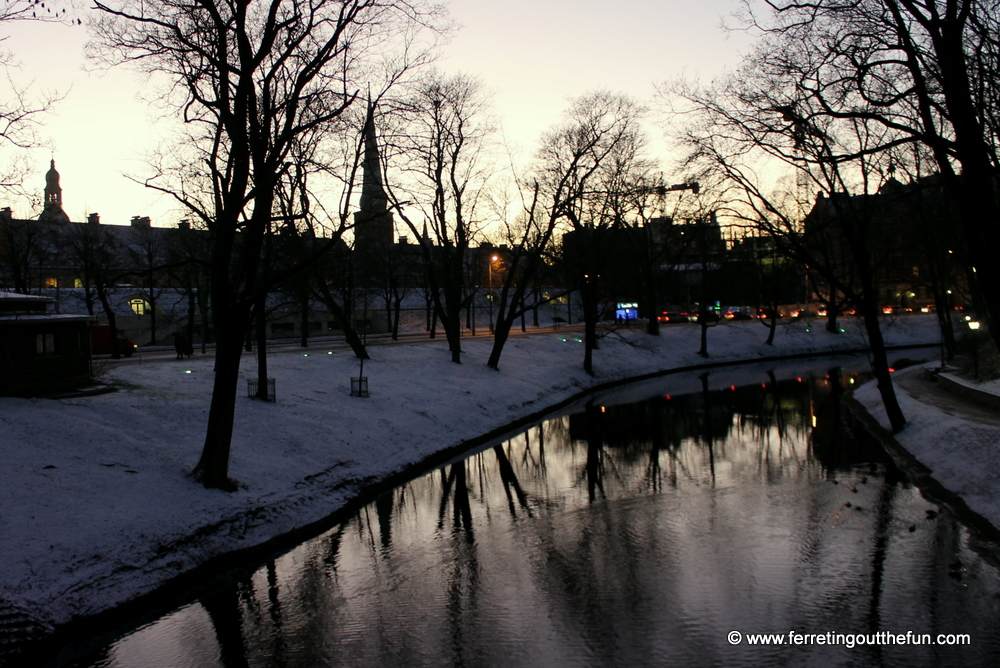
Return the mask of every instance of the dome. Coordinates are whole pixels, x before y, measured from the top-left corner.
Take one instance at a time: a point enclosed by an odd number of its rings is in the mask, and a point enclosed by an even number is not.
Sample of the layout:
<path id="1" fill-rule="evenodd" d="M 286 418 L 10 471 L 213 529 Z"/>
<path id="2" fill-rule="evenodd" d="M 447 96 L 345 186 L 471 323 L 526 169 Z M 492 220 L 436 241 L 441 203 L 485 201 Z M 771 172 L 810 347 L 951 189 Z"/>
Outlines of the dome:
<path id="1" fill-rule="evenodd" d="M 45 176 L 47 186 L 58 186 L 59 184 L 60 175 L 59 174 L 55 167 L 54 158 L 50 163 L 50 168 Z"/>

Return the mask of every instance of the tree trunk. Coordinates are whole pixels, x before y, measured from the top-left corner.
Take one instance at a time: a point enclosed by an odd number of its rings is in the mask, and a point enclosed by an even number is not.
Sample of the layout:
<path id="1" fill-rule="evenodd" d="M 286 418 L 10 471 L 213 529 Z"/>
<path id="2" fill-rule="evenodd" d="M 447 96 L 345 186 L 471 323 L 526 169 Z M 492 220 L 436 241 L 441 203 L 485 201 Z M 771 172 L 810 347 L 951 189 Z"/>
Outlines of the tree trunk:
<path id="1" fill-rule="evenodd" d="M 402 298 L 399 297 L 394 298 L 391 332 L 391 339 L 397 342 L 398 338 L 400 319 Z"/>
<path id="2" fill-rule="evenodd" d="M 308 347 L 309 329 L 309 301 L 307 292 L 300 297 L 300 319 L 301 323 L 300 342 L 300 347 Z M 260 313 L 263 315 L 263 308 Z"/>
<path id="3" fill-rule="evenodd" d="M 707 312 L 703 311 L 699 315 L 700 337 L 700 347 L 698 354 L 703 357 L 707 358 L 709 357 L 707 349 L 707 333 L 708 329 Z"/>
<path id="4" fill-rule="evenodd" d="M 872 356 L 872 368 L 877 381 L 877 386 L 889 420 L 892 432 L 897 433 L 905 427 L 906 421 L 895 393 L 888 362 L 887 353 L 878 320 L 877 307 L 872 303 L 865 303 L 863 309 L 865 324 Z"/>
<path id="5" fill-rule="evenodd" d="M 955 336 L 951 313 L 950 304 L 946 293 L 941 294 L 935 293 L 935 308 L 941 332 L 941 337 L 944 350 L 944 361 L 950 361 L 954 358 L 956 346 Z"/>
<path id="6" fill-rule="evenodd" d="M 429 293 L 425 291 L 425 330 L 433 333 L 433 326 L 432 316 L 431 299 Z M 430 338 L 435 338 L 432 333 Z"/>
<path id="7" fill-rule="evenodd" d="M 956 177 L 946 165 L 940 165 L 949 185 L 958 192 L 957 199 L 976 283 L 990 322 L 989 334 L 1000 349 L 1000 263 L 996 262 L 995 253 L 1000 244 L 1000 205 L 997 200 L 994 172 L 988 145 L 970 89 L 970 78 L 964 41 L 957 31 L 938 36 L 934 44 L 938 56 L 944 95 L 955 136 L 954 155 L 962 166 L 962 176 Z M 952 157 L 938 154 L 938 162 L 950 161 Z"/>
<path id="8" fill-rule="evenodd" d="M 596 286 L 585 278 L 585 282 L 580 292 L 583 310 L 584 324 L 584 338 L 585 350 L 584 369 L 587 374 L 594 375 L 593 362 L 593 350 L 598 348 L 596 329 L 597 311 L 597 303 Z"/>
<path id="9" fill-rule="evenodd" d="M 351 322 L 349 317 L 336 301 L 331 300 L 325 300 L 325 305 L 340 323 L 343 329 L 346 341 L 349 345 L 357 358 L 362 359 L 370 359 L 364 344 Z"/>
<path id="10" fill-rule="evenodd" d="M 447 315 L 444 321 L 445 333 L 451 355 L 451 361 L 458 364 L 461 364 L 461 338 L 460 334 L 461 322 L 461 312 L 457 311 Z"/>
<path id="11" fill-rule="evenodd" d="M 487 366 L 495 370 L 499 370 L 499 361 L 505 344 L 508 339 L 511 325 L 510 321 L 505 318 L 499 318 L 495 326 L 494 333 L 494 340 Z"/>
<path id="12" fill-rule="evenodd" d="M 207 346 L 210 320 L 209 315 L 209 309 L 207 301 L 203 296 L 203 292 L 200 287 L 198 298 L 201 317 L 201 354 L 207 354 Z"/>
<path id="13" fill-rule="evenodd" d="M 187 338 L 188 352 L 193 348 L 194 342 L 194 332 L 196 309 L 195 295 L 193 291 L 188 291 Z"/>
<path id="14" fill-rule="evenodd" d="M 110 300 L 105 289 L 101 283 L 97 283 L 97 289 L 98 297 L 101 303 L 109 324 L 111 340 L 112 358 L 118 360 L 121 356 L 121 351 L 119 350 L 118 335 L 118 330 L 116 322 L 116 316 L 110 304 Z"/>
<path id="15" fill-rule="evenodd" d="M 659 308 L 656 290 L 653 284 L 653 277 L 647 277 L 646 294 L 647 324 L 646 331 L 649 335 L 660 336 Z"/>
<path id="16" fill-rule="evenodd" d="M 267 356 L 266 337 L 265 296 L 259 297 L 255 306 L 256 319 L 257 351 L 257 365 L 258 385 L 256 398 L 266 401 L 269 401 L 268 386 L 268 375 Z"/>
<path id="17" fill-rule="evenodd" d="M 830 299 L 828 303 L 828 309 L 826 329 L 828 332 L 835 333 L 839 333 L 838 318 L 838 309 L 837 288 L 831 284 L 830 289 Z"/>
<path id="18" fill-rule="evenodd" d="M 150 335 L 150 345 L 155 345 L 156 341 L 157 322 L 156 315 L 156 302 L 153 291 L 151 286 L 149 294 L 150 299 L 149 301 L 150 323 L 151 330 Z"/>
<path id="19" fill-rule="evenodd" d="M 215 377 L 206 436 L 200 460 L 194 470 L 194 476 L 207 488 L 216 488 L 235 492 L 235 483 L 227 477 L 234 419 L 236 395 L 244 334 L 248 324 L 246 315 L 240 314 L 221 327 L 222 321 L 216 323 L 218 338 L 216 346 Z"/>

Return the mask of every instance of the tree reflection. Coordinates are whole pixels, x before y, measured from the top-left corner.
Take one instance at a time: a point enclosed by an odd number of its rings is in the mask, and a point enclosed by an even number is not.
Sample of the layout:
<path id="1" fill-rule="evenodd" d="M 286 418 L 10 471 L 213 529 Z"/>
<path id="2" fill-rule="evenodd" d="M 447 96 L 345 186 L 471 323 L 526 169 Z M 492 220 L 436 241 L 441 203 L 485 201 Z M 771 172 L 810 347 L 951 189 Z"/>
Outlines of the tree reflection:
<path id="1" fill-rule="evenodd" d="M 503 447 L 498 445 L 492 449 L 496 455 L 500 475 L 507 498 L 510 511 L 512 517 L 516 517 L 517 513 L 512 495 L 516 496 L 519 506 L 525 510 L 530 518 L 531 512 L 527 497 L 520 484 L 517 475 L 512 467 Z M 528 450 L 527 442 L 524 449 Z"/>
<path id="2" fill-rule="evenodd" d="M 592 665 L 735 664 L 748 659 L 725 642 L 725 631 L 771 632 L 775 629 L 852 632 L 931 628 L 936 632 L 973 632 L 983 643 L 969 652 L 1000 649 L 993 630 L 1000 616 L 1000 574 L 971 551 L 967 533 L 953 518 L 943 519 L 873 447 L 839 426 L 839 398 L 849 379 L 834 368 L 814 385 L 764 372 L 753 387 L 711 389 L 711 376 L 701 376 L 700 391 L 685 395 L 661 394 L 635 404 L 589 404 L 578 414 L 555 419 L 383 495 L 326 535 L 268 563 L 250 579 L 203 600 L 224 666 L 401 665 L 546 665 L 560 662 Z M 945 665 L 949 656 L 856 647 L 850 658 L 860 665 Z M 824 655 L 785 654 L 776 649 L 760 660 L 781 665 L 822 662 Z"/>
<path id="3" fill-rule="evenodd" d="M 588 498 L 591 504 L 595 501 L 598 491 L 604 497 L 603 477 L 604 473 L 603 464 L 603 442 L 602 423 L 603 409 L 591 402 L 586 405 L 587 443 L 587 450 L 585 470 L 587 482 Z"/>
<path id="4" fill-rule="evenodd" d="M 201 598 L 201 603 L 208 614 L 219 646 L 221 663 L 224 668 L 244 668 L 248 666 L 242 628 L 243 617 L 238 584 L 233 584 Z"/>

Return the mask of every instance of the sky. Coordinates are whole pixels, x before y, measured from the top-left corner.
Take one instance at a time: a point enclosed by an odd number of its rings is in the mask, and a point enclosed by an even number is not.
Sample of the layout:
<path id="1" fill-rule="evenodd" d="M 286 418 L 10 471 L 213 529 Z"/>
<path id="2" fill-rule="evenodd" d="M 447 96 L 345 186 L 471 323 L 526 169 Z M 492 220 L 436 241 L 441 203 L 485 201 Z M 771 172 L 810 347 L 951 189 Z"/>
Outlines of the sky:
<path id="1" fill-rule="evenodd" d="M 530 156 L 539 137 L 557 123 L 572 98 L 599 89 L 625 93 L 654 108 L 647 125 L 652 145 L 666 174 L 670 174 L 669 150 L 656 121 L 654 97 L 655 85 L 684 76 L 706 81 L 737 65 L 751 42 L 745 34 L 728 32 L 720 28 L 740 6 L 738 0 L 625 0 L 615 5 L 599 0 L 507 0 L 503 2 L 451 0 L 448 4 L 452 18 L 461 27 L 441 50 L 437 66 L 446 73 L 462 72 L 477 77 L 493 96 L 494 109 L 507 144 L 524 156 Z M 149 176 L 142 159 L 166 140 L 173 122 L 147 101 L 152 91 L 147 81 L 129 69 L 95 72 L 81 54 L 88 37 L 86 27 L 18 22 L 1 26 L 0 34 L 8 35 L 4 45 L 22 65 L 11 74 L 18 83 L 32 82 L 32 91 L 57 93 L 63 97 L 38 131 L 46 146 L 31 151 L 30 162 L 35 170 L 24 186 L 40 198 L 50 159 L 54 157 L 61 179 L 64 207 L 72 220 L 83 221 L 88 213 L 99 212 L 103 223 L 127 224 L 133 216 L 151 216 L 154 225 L 173 226 L 183 216 L 168 198 L 125 178 Z M 0 205 L 13 207 L 15 216 L 27 217 L 34 213 L 15 199 Z"/>

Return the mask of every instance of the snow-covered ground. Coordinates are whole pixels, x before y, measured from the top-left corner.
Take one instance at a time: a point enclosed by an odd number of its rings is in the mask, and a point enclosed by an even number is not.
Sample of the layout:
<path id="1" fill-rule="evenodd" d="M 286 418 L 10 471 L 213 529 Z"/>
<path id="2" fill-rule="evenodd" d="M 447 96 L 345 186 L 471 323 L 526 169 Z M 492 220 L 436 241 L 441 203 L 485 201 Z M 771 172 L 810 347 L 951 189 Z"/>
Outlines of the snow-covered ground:
<path id="1" fill-rule="evenodd" d="M 969 508 L 986 519 L 995 527 L 1000 527 L 1000 414 L 991 409 L 981 408 L 965 400 L 950 397 L 947 391 L 939 389 L 924 378 L 925 368 L 918 366 L 897 374 L 895 385 L 901 408 L 907 420 L 907 426 L 893 438 L 908 452 L 930 469 L 930 475 L 948 490 L 962 497 Z M 887 429 L 889 424 L 875 384 L 868 383 L 854 392 L 855 398 Z M 981 392 L 1000 395 L 1000 381 L 972 383 L 949 373 L 954 382 L 973 386 Z"/>
<path id="2" fill-rule="evenodd" d="M 200 454 L 212 382 L 211 356 L 121 366 L 108 371 L 104 381 L 118 385 L 118 392 L 85 398 L 59 400 L 0 398 L 0 604 L 15 605 L 51 625 L 100 611 L 145 592 L 216 555 L 257 544 L 329 515 L 370 483 L 419 462 L 431 454 L 455 446 L 605 382 L 688 365 L 864 347 L 864 337 L 850 319 L 845 334 L 834 335 L 800 322 L 781 327 L 772 347 L 763 344 L 767 331 L 756 322 L 722 324 L 709 332 L 709 361 L 697 356 L 699 328 L 691 324 L 666 327 L 659 339 L 634 330 L 607 337 L 595 355 L 596 377 L 582 372 L 583 346 L 578 332 L 541 333 L 509 340 L 498 373 L 485 367 L 491 342 L 484 337 L 466 341 L 463 365 L 452 364 L 443 341 L 378 346 L 365 366 L 372 394 L 368 399 L 349 397 L 349 379 L 359 367 L 347 350 L 314 347 L 274 353 L 268 361 L 277 382 L 276 405 L 238 398 L 230 474 L 242 485 L 235 494 L 201 488 L 187 475 Z M 926 343 L 938 340 L 934 317 L 913 316 L 886 327 L 891 344 Z M 248 378 L 254 373 L 255 359 L 247 355 L 242 369 Z"/>

